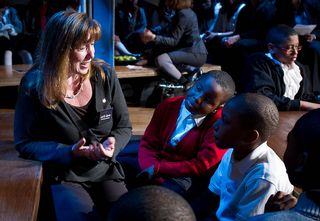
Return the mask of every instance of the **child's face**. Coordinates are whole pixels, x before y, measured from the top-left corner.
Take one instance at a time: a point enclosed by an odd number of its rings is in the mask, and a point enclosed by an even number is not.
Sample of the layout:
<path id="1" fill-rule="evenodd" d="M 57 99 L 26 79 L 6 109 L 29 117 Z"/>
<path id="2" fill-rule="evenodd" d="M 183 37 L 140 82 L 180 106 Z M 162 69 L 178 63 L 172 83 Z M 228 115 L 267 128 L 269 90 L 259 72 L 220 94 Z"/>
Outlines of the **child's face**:
<path id="1" fill-rule="evenodd" d="M 222 117 L 214 123 L 213 128 L 214 126 L 214 133 L 215 141 L 218 147 L 222 149 L 233 148 L 242 144 L 245 136 L 246 135 L 246 131 L 241 125 L 241 123 L 238 116 L 238 111 L 236 106 L 229 102 L 223 109 L 222 113 Z"/>
<path id="2" fill-rule="evenodd" d="M 293 35 L 295 36 L 290 36 L 287 41 L 286 41 L 280 45 L 273 45 L 273 48 L 272 48 L 274 56 L 282 63 L 285 64 L 291 64 L 297 60 L 299 50 L 301 49 L 299 45 L 299 40 L 297 35 Z"/>
<path id="3" fill-rule="evenodd" d="M 186 95 L 185 101 L 185 105 L 188 110 L 193 114 L 196 115 L 206 115 L 220 108 L 221 103 L 222 104 L 224 96 L 224 92 L 222 87 L 221 86 L 217 84 L 215 80 L 211 78 L 209 78 L 204 81 L 199 81 L 191 88 L 189 90 Z"/>

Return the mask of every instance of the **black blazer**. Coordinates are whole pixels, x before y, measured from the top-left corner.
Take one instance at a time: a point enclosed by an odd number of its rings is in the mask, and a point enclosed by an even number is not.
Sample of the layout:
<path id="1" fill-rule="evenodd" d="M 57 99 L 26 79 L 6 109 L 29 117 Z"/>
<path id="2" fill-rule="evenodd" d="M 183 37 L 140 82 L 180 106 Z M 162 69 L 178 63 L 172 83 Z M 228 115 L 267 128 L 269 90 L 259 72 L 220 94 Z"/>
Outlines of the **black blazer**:
<path id="1" fill-rule="evenodd" d="M 190 9 L 183 9 L 177 11 L 173 19 L 173 23 L 171 32 L 169 36 L 156 36 L 155 43 L 157 45 L 161 45 L 169 47 L 173 50 L 180 50 L 193 53 L 203 54 L 207 54 L 207 50 L 203 41 L 200 37 L 197 18 L 196 14 Z"/>

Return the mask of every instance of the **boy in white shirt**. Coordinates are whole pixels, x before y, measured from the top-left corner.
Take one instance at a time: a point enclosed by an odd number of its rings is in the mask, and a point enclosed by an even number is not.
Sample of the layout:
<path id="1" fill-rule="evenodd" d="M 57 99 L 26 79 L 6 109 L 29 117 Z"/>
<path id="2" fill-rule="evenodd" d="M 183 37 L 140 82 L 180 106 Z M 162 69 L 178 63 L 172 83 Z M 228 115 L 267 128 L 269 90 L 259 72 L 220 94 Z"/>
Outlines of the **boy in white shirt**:
<path id="1" fill-rule="evenodd" d="M 262 95 L 250 93 L 245 93 L 237 96 L 228 101 L 223 109 L 222 116 L 214 125 L 215 137 L 215 141 L 218 147 L 223 149 L 230 148 L 224 156 L 218 168 L 212 177 L 208 188 L 211 193 L 211 199 L 215 206 L 219 205 L 216 212 L 216 217 L 220 220 L 246 220 L 250 217 L 255 215 L 264 213 L 264 207 L 270 195 L 274 194 L 280 190 L 286 193 L 290 193 L 294 190 L 288 178 L 284 164 L 277 154 L 266 144 L 267 140 L 278 124 L 279 116 L 278 110 L 272 100 Z"/>

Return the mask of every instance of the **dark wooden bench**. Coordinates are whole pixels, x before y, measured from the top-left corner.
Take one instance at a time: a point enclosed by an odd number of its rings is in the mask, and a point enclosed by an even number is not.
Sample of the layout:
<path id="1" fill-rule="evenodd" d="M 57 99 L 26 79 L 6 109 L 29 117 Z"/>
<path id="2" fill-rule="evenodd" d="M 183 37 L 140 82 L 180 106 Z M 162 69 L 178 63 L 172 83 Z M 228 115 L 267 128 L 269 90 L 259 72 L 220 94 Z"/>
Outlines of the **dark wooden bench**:
<path id="1" fill-rule="evenodd" d="M 283 155 L 286 148 L 287 139 L 287 135 L 294 125 L 297 120 L 307 112 L 301 111 L 290 111 L 286 112 L 280 112 L 280 119 L 278 128 L 273 135 L 269 138 L 268 143 L 282 159 Z M 133 126 L 133 130 L 132 132 L 134 136 L 139 136 L 143 135 L 146 128 L 150 121 L 154 111 L 154 108 L 135 107 L 128 107 L 129 115 Z M 0 140 L 13 141 L 13 126 L 14 110 L 10 109 L 0 109 Z"/>
<path id="2" fill-rule="evenodd" d="M 144 132 L 146 127 L 150 121 L 154 110 L 153 108 L 134 107 L 130 107 L 128 108 L 131 121 L 133 126 L 133 130 L 132 132 L 134 136 L 139 136 L 143 135 Z M 14 114 L 14 110 L 12 109 L 0 109 L 0 141 L 13 141 L 13 128 Z"/>
<path id="3" fill-rule="evenodd" d="M 0 177 L 0 220 L 36 221 L 37 217 L 39 204 L 42 178 L 42 166 L 41 162 L 23 159 L 18 157 L 18 152 L 15 150 L 12 142 L 0 141 L 0 166 L 1 170 Z"/>
<path id="4" fill-rule="evenodd" d="M 281 159 L 283 159 L 283 155 L 286 149 L 287 143 L 287 136 L 288 134 L 291 130 L 296 122 L 300 117 L 306 113 L 306 111 L 286 111 L 284 112 L 280 112 L 280 116 L 278 128 L 268 140 L 268 144 L 278 155 Z"/>
<path id="5" fill-rule="evenodd" d="M 128 78 L 147 77 L 155 77 L 159 75 L 159 73 L 156 67 L 146 67 L 136 66 L 135 65 L 136 69 L 130 69 L 126 66 L 115 66 L 115 70 L 119 79 Z M 211 70 L 221 70 L 221 66 L 209 64 L 205 64 L 201 67 L 203 71 L 203 72 L 207 72 Z"/>
<path id="6" fill-rule="evenodd" d="M 0 87 L 17 86 L 20 84 L 21 79 L 26 72 L 33 66 L 29 64 L 20 64 L 22 65 L 17 65 L 7 66 L 1 65 L 0 68 Z M 158 72 L 156 68 L 154 67 L 139 67 L 139 69 L 133 69 L 135 70 L 130 69 L 126 66 L 115 66 L 115 70 L 119 79 L 124 78 L 128 78 L 149 77 L 153 77 L 158 76 Z M 221 67 L 217 65 L 205 64 L 202 68 L 203 71 L 206 72 L 210 70 L 221 70 Z"/>
<path id="7" fill-rule="evenodd" d="M 15 150 L 13 142 L 13 128 L 14 110 L 10 109 L 0 109 L 0 166 L 1 170 L 0 177 L 0 220 L 27 220 L 25 221 L 33 220 L 37 220 L 38 209 L 39 205 L 42 179 L 42 166 L 41 162 L 23 159 L 18 157 L 18 152 Z"/>

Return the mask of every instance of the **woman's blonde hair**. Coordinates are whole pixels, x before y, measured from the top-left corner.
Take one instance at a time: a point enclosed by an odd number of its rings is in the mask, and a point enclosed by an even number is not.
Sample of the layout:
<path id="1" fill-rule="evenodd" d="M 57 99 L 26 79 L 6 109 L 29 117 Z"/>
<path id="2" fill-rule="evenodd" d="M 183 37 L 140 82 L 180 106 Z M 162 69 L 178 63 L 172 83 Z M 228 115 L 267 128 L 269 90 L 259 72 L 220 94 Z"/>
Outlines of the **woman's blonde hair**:
<path id="1" fill-rule="evenodd" d="M 166 3 L 167 7 L 168 7 L 175 10 L 179 10 L 189 8 L 193 7 L 192 6 L 192 0 L 166 0 Z"/>
<path id="2" fill-rule="evenodd" d="M 38 47 L 38 54 L 36 60 L 35 65 L 40 71 L 37 82 L 37 89 L 41 103 L 48 108 L 53 108 L 65 97 L 67 79 L 70 68 L 70 53 L 81 45 L 90 42 L 98 40 L 101 35 L 101 29 L 98 22 L 88 17 L 85 13 L 81 13 L 74 11 L 62 11 L 53 15 L 49 20 L 47 24 Z M 92 62 L 91 67 L 86 77 L 90 77 L 92 75 L 94 67 Z"/>

